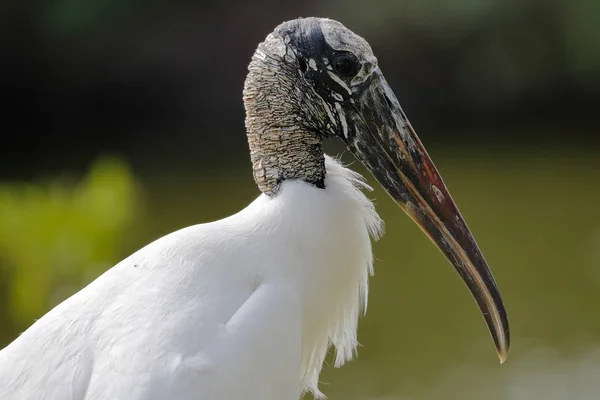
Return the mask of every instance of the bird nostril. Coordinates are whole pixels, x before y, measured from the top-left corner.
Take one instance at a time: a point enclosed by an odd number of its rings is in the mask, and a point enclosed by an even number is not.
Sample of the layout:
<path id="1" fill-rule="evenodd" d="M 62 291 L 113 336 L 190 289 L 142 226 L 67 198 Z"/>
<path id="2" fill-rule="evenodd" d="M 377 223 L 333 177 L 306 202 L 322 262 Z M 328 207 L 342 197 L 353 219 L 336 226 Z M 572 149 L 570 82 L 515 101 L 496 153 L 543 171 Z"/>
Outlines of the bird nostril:
<path id="1" fill-rule="evenodd" d="M 387 94 L 385 94 L 384 97 L 386 101 L 387 105 L 389 108 L 393 108 L 393 103 L 390 98 L 389 98 Z"/>

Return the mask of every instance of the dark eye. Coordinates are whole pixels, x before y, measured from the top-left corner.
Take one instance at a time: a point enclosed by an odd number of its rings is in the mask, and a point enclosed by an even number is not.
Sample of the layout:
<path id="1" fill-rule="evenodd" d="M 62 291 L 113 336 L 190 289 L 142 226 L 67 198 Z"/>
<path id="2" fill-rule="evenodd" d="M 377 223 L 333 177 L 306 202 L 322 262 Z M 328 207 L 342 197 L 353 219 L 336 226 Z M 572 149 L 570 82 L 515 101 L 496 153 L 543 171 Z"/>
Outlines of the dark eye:
<path id="1" fill-rule="evenodd" d="M 357 73 L 359 68 L 359 64 L 358 60 L 354 54 L 350 53 L 343 53 L 335 56 L 332 61 L 332 65 L 334 69 L 339 75 L 348 77 L 353 76 Z"/>

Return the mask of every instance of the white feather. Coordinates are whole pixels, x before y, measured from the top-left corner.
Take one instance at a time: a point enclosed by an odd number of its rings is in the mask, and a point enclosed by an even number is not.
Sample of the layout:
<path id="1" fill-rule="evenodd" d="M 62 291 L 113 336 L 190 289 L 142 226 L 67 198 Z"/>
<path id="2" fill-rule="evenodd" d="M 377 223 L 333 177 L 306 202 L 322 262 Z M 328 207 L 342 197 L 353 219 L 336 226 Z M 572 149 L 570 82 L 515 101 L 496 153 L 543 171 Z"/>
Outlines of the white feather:
<path id="1" fill-rule="evenodd" d="M 130 400 L 177 399 L 181 400 L 296 399 L 307 390 L 320 397 L 317 382 L 328 347 L 332 343 L 337 349 L 336 365 L 341 365 L 355 354 L 357 343 L 357 320 L 366 305 L 368 276 L 373 272 L 370 235 L 376 238 L 382 233 L 382 222 L 371 203 L 359 189 L 368 188 L 359 175 L 326 156 L 326 189 L 322 190 L 300 181 L 285 181 L 279 194 L 272 198 L 262 195 L 242 211 L 221 221 L 188 227 L 158 239 L 119 263 L 86 287 L 47 313 L 0 353 L 0 400 L 84 400 L 117 399 Z"/>

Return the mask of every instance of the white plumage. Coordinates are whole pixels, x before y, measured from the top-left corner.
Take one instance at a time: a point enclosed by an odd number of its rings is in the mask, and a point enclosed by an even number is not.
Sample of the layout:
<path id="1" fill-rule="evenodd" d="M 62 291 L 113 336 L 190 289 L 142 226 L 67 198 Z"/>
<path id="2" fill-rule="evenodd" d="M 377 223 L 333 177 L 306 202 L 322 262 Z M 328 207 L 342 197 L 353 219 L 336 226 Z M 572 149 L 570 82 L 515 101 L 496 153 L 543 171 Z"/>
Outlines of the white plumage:
<path id="1" fill-rule="evenodd" d="M 0 400 L 80 400 L 121 399 L 125 400 L 180 399 L 226 400 L 241 399 L 297 399 L 304 389 L 318 393 L 317 382 L 329 342 L 337 348 L 336 364 L 340 365 L 352 356 L 356 348 L 357 319 L 366 302 L 368 274 L 373 270 L 369 233 L 376 237 L 381 233 L 382 223 L 371 203 L 359 189 L 366 186 L 354 172 L 327 157 L 326 189 L 322 190 L 300 181 L 286 181 L 277 197 L 262 195 L 239 213 L 216 222 L 192 226 L 167 235 L 146 246 L 121 262 L 37 321 L 15 341 L 0 352 Z"/>

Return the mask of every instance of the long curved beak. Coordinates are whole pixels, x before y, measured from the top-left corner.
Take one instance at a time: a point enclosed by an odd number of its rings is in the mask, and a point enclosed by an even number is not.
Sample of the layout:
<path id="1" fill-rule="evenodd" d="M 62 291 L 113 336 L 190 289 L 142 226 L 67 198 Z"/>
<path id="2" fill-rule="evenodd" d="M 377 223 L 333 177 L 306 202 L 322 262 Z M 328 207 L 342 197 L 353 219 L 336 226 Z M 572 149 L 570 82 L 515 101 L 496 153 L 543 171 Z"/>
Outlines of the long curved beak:
<path id="1" fill-rule="evenodd" d="M 472 234 L 466 224 L 434 164 L 409 122 L 394 94 L 378 68 L 365 83 L 355 89 L 355 103 L 348 115 L 356 131 L 346 139 L 349 149 L 369 170 L 401 208 L 409 215 L 441 251 L 454 267 L 469 288 L 483 315 L 493 338 L 501 364 L 506 359 L 510 342 L 509 325 L 502 299 L 492 274 Z"/>

